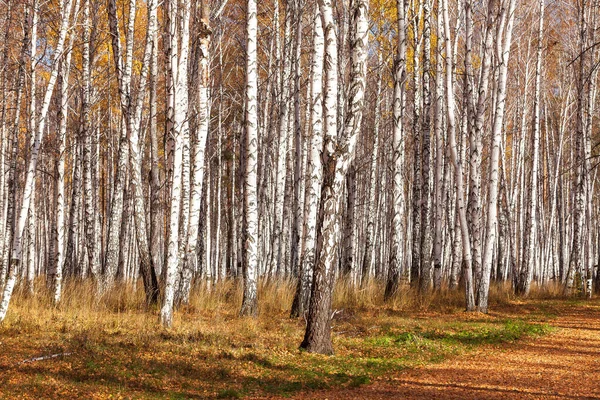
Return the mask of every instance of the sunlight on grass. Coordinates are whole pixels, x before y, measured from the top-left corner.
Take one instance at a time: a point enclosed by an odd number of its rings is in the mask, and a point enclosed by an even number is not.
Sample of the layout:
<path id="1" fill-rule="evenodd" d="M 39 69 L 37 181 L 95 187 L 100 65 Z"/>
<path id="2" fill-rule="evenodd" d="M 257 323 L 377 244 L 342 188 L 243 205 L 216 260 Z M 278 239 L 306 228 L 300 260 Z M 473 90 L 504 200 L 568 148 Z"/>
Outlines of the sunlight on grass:
<path id="1" fill-rule="evenodd" d="M 8 317 L 0 329 L 0 366 L 4 371 L 0 379 L 0 397 L 25 391 L 34 398 L 105 398 L 110 395 L 131 398 L 237 398 L 260 395 L 290 395 L 300 391 L 339 387 L 354 387 L 369 383 L 381 376 L 426 363 L 439 362 L 482 345 L 496 345 L 550 332 L 551 328 L 544 323 L 553 311 L 552 306 L 520 306 L 515 311 L 507 300 L 494 303 L 503 307 L 489 315 L 463 313 L 460 297 L 447 292 L 439 293 L 418 301 L 408 289 L 388 304 L 383 304 L 381 284 L 373 283 L 361 291 L 348 289 L 341 283 L 337 286 L 334 307 L 338 312 L 333 322 L 334 356 L 329 357 L 302 352 L 298 348 L 304 332 L 304 320 L 288 318 L 294 287 L 293 282 L 263 282 L 260 289 L 261 313 L 258 319 L 236 317 L 242 297 L 238 282 L 229 281 L 212 287 L 196 288 L 192 294 L 191 302 L 176 313 L 174 327 L 166 330 L 159 326 L 156 306 L 147 310 L 141 288 L 121 286 L 107 294 L 99 301 L 94 300 L 94 288 L 88 284 L 67 283 L 63 302 L 57 307 L 51 306 L 41 284 L 37 296 L 27 297 L 18 292 Z M 19 364 L 23 360 L 46 354 L 69 354 L 55 359 Z M 526 316 L 519 319 L 515 316 L 526 312 Z"/>

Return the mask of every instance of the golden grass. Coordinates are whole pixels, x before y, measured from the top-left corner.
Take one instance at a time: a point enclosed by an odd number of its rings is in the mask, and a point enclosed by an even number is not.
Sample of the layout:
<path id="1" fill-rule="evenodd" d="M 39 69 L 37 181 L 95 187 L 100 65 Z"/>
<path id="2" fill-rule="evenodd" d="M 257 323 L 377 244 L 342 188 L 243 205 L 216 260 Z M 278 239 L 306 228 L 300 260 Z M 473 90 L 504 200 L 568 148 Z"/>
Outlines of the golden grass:
<path id="1" fill-rule="evenodd" d="M 489 316 L 464 313 L 464 295 L 459 291 L 444 290 L 422 297 L 406 287 L 387 303 L 383 302 L 384 285 L 379 282 L 371 282 L 363 288 L 355 288 L 341 281 L 336 284 L 333 307 L 337 312 L 333 324 L 335 356 L 325 357 L 303 353 L 298 350 L 305 328 L 305 319 L 290 319 L 289 314 L 296 283 L 288 280 L 259 282 L 259 318 L 238 318 L 242 294 L 241 281 L 229 280 L 211 286 L 196 284 L 192 291 L 189 304 L 175 312 L 173 328 L 165 329 L 158 324 L 158 306 L 147 308 L 142 287 L 122 283 L 98 300 L 93 282 L 66 281 L 62 302 L 53 307 L 50 294 L 42 281 L 36 283 L 36 294 L 30 297 L 17 288 L 6 320 L 0 327 L 0 371 L 0 398 L 13 398 L 18 393 L 26 393 L 25 398 L 105 398 L 111 395 L 139 398 L 237 397 L 243 395 L 284 394 L 324 387 L 361 384 L 375 377 L 419 363 L 439 360 L 468 348 L 471 344 L 449 342 L 436 334 L 416 342 L 405 342 L 402 338 L 426 331 L 433 332 L 475 330 L 484 324 L 482 343 L 486 343 L 488 332 L 502 332 L 508 319 L 528 313 L 530 319 L 544 320 L 549 313 L 529 304 L 514 310 L 514 299 L 509 286 L 495 285 L 491 293 L 491 306 L 509 311 L 492 312 Z M 24 364 L 19 363 L 38 355 L 73 353 L 64 357 Z M 535 295 L 547 295 L 536 288 Z"/>

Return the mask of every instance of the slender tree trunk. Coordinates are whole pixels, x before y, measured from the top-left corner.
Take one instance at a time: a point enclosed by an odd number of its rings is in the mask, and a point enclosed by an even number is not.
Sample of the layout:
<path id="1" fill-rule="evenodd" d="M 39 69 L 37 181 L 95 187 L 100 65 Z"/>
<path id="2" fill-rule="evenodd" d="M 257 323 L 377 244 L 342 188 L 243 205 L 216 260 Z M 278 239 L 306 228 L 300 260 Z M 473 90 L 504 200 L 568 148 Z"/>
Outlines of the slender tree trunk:
<path id="1" fill-rule="evenodd" d="M 505 5 L 502 6 L 503 19 L 508 18 L 505 32 L 499 27 L 497 40 L 502 44 L 498 47 L 502 50 L 499 56 L 499 73 L 497 85 L 496 103 L 492 131 L 492 142 L 488 186 L 487 223 L 487 234 L 482 262 L 482 271 L 477 298 L 479 311 L 487 313 L 488 309 L 488 298 L 493 259 L 493 253 L 496 242 L 497 224 L 498 217 L 497 213 L 499 174 L 500 149 L 505 106 L 509 58 L 512 41 L 512 30 L 516 0 L 509 0 L 508 12 Z"/>
<path id="2" fill-rule="evenodd" d="M 387 300 L 397 292 L 402 268 L 402 264 L 404 233 L 404 182 L 402 172 L 404 160 L 404 145 L 405 139 L 403 123 L 405 102 L 406 64 L 406 34 L 406 5 L 404 0 L 396 0 L 398 27 L 398 45 L 395 63 L 394 80 L 394 91 L 393 114 L 394 119 L 392 152 L 393 196 L 392 240 L 386 287 L 384 296 Z"/>
<path id="3" fill-rule="evenodd" d="M 161 198 L 161 181 L 160 177 L 157 134 L 157 85 L 158 63 L 158 29 L 155 29 L 152 36 L 152 54 L 150 68 L 150 94 L 149 105 L 150 121 L 149 125 L 150 145 L 151 170 L 150 183 L 150 250 L 153 266 L 157 275 L 159 277 L 163 269 L 163 261 L 161 249 L 161 244 L 163 225 L 163 220 Z"/>
<path id="4" fill-rule="evenodd" d="M 295 34 L 296 42 L 294 48 L 294 146 L 295 150 L 293 188 L 293 199 L 291 251 L 291 256 L 290 269 L 295 277 L 298 273 L 299 259 L 301 240 L 301 220 L 303 208 L 302 206 L 303 182 L 304 180 L 302 172 L 303 156 L 303 147 L 300 105 L 301 65 L 302 29 L 302 9 L 301 0 L 296 0 L 294 9 L 296 18 Z"/>
<path id="5" fill-rule="evenodd" d="M 379 133 L 381 120 L 381 102 L 383 73 L 379 70 L 377 82 L 374 129 L 373 132 L 373 149 L 371 154 L 370 167 L 370 183 L 368 191 L 368 209 L 366 219 L 367 224 L 365 235 L 365 247 L 361 271 L 361 286 L 365 285 L 369 277 L 373 262 L 373 245 L 375 232 L 374 232 L 377 215 L 376 191 L 377 185 L 377 164 L 379 155 L 380 137 Z M 382 65 L 382 52 L 380 43 L 378 51 L 378 64 Z"/>
<path id="6" fill-rule="evenodd" d="M 182 193 L 182 182 L 183 154 L 184 139 L 188 133 L 189 128 L 188 121 L 188 92 L 187 87 L 188 69 L 189 33 L 190 11 L 190 4 L 188 0 L 184 0 L 180 5 L 181 9 L 179 15 L 181 19 L 180 32 L 175 28 L 178 14 L 178 7 L 174 1 L 170 6 L 170 17 L 172 40 L 172 46 L 171 61 L 172 65 L 177 66 L 177 75 L 175 81 L 175 92 L 174 101 L 175 105 L 174 122 L 173 178 L 171 190 L 171 202 L 168 231 L 168 251 L 167 255 L 165 289 L 160 318 L 163 325 L 169 328 L 172 324 L 175 290 L 175 286 L 179 269 L 179 234 L 180 204 Z M 180 39 L 180 46 L 178 49 L 177 32 Z"/>
<path id="7" fill-rule="evenodd" d="M 82 73 L 83 77 L 82 88 L 82 101 L 80 119 L 80 141 L 83 145 L 83 173 L 84 195 L 84 220 L 85 240 L 88 259 L 88 267 L 94 277 L 99 272 L 98 265 L 98 250 L 96 234 L 96 211 L 94 207 L 94 202 L 92 176 L 92 131 L 90 117 L 90 93 L 91 89 L 90 36 L 91 23 L 90 16 L 90 4 L 89 0 L 84 0 L 83 5 L 83 32 Z"/>
<path id="8" fill-rule="evenodd" d="M 29 147 L 33 148 L 35 138 L 36 124 L 36 109 L 37 65 L 36 57 L 37 55 L 37 49 L 38 5 L 37 1 L 33 0 L 31 4 L 31 34 L 29 55 L 30 61 L 30 66 L 29 73 L 31 82 L 30 89 L 28 132 L 30 136 L 30 140 Z M 35 254 L 36 248 L 35 244 L 36 234 L 36 186 L 34 182 L 31 194 L 31 206 L 28 211 L 27 224 L 27 270 L 26 293 L 30 295 L 34 295 L 35 263 Z"/>
<path id="9" fill-rule="evenodd" d="M 536 58 L 535 85 L 534 91 L 532 148 L 533 154 L 531 161 L 531 179 L 529 183 L 528 200 L 525 222 L 525 227 L 523 251 L 520 272 L 518 279 L 518 285 L 515 289 L 518 294 L 528 295 L 533 274 L 534 248 L 535 236 L 537 227 L 536 216 L 538 194 L 538 175 L 540 131 L 540 95 L 543 41 L 544 17 L 545 2 L 541 0 L 539 12 L 537 53 Z"/>
<path id="10" fill-rule="evenodd" d="M 183 263 L 181 282 L 182 303 L 188 303 L 192 274 L 196 269 L 196 259 L 201 202 L 201 198 L 204 175 L 205 150 L 209 129 L 209 122 L 210 118 L 209 107 L 210 61 L 210 47 L 211 33 L 209 3 L 205 0 L 200 3 L 201 12 L 199 32 L 201 57 L 199 63 L 198 110 L 196 136 L 193 147 L 193 166 L 190 214 L 185 257 Z"/>
<path id="11" fill-rule="evenodd" d="M 430 288 L 432 277 L 431 253 L 432 249 L 431 224 L 430 208 L 431 204 L 430 181 L 431 155 L 431 90 L 430 77 L 432 73 L 430 57 L 431 49 L 431 10 L 432 2 L 426 0 L 423 4 L 423 66 L 422 71 L 423 93 L 423 118 L 421 122 L 422 150 L 421 154 L 422 160 L 422 165 L 421 176 L 422 182 L 420 212 L 420 225 L 421 231 L 419 237 L 421 241 L 420 246 L 420 263 L 421 269 L 419 279 L 419 290 L 423 293 L 428 292 Z"/>
<path id="12" fill-rule="evenodd" d="M 445 199 L 444 188 L 444 161 L 445 148 L 442 136 L 443 123 L 442 118 L 444 105 L 443 78 L 443 59 L 442 55 L 443 47 L 443 34 L 442 16 L 438 15 L 437 20 L 437 26 L 438 38 L 436 62 L 435 93 L 436 98 L 434 124 L 436 153 L 435 158 L 434 193 L 434 211 L 435 213 L 433 245 L 433 262 L 434 266 L 433 277 L 433 281 L 434 289 L 439 290 L 441 286 L 442 278 L 443 225 L 444 213 L 443 199 Z"/>
<path id="13" fill-rule="evenodd" d="M 446 54 L 446 88 L 447 110 L 447 124 L 449 143 L 451 151 L 451 155 L 455 170 L 457 211 L 461 229 L 462 249 L 462 267 L 465 281 L 466 303 L 466 311 L 473 311 L 475 307 L 474 289 L 472 271 L 472 259 L 468 224 L 466 213 L 466 203 L 464 197 L 464 188 L 462 164 L 456 139 L 455 125 L 454 80 L 453 78 L 454 68 L 452 61 L 453 57 L 449 56 L 452 52 L 450 33 L 448 6 L 447 0 L 442 0 L 443 4 L 443 10 Z"/>
<path id="14" fill-rule="evenodd" d="M 244 209 L 245 213 L 244 239 L 245 243 L 243 255 L 243 270 L 244 288 L 242 306 L 239 314 L 245 316 L 256 316 L 258 312 L 257 291 L 258 245 L 257 164 L 258 127 L 257 108 L 258 83 L 257 68 L 257 5 L 256 0 L 247 0 L 247 23 L 246 32 L 247 36 L 246 59 L 246 114 L 245 118 L 246 136 L 245 150 L 246 162 Z"/>
<path id="15" fill-rule="evenodd" d="M 111 202 L 108 225 L 107 244 L 103 269 L 104 276 L 99 288 L 100 292 L 106 291 L 112 287 L 117 270 L 119 259 L 119 249 L 122 235 L 121 228 L 123 216 L 123 200 L 129 155 L 128 130 L 131 114 L 131 81 L 133 50 L 133 32 L 135 20 L 135 0 L 130 2 L 130 8 L 128 26 L 126 34 L 126 41 L 125 62 L 122 58 L 119 24 L 117 17 L 116 0 L 109 0 L 108 9 L 108 14 L 112 44 L 113 56 L 118 79 L 121 110 L 121 124 L 116 169 L 114 176 L 114 188 Z"/>
<path id="16" fill-rule="evenodd" d="M 148 17 L 147 32 L 141 73 L 139 80 L 138 96 L 134 109 L 130 118 L 128 131 L 129 135 L 130 175 L 136 236 L 140 267 L 145 289 L 147 304 L 158 302 L 158 281 L 152 261 L 148 238 L 145 207 L 145 197 L 143 192 L 142 165 L 142 154 L 139 136 L 143 107 L 146 91 L 148 73 L 151 61 L 153 36 L 157 28 L 157 5 L 155 0 L 149 0 L 147 4 L 148 10 Z"/>
<path id="17" fill-rule="evenodd" d="M 319 204 L 322 174 L 321 152 L 323 148 L 323 73 L 324 35 L 319 6 L 317 4 L 314 15 L 313 44 L 311 71 L 311 94 L 310 101 L 311 105 L 310 124 L 312 130 L 310 140 L 310 150 L 308 156 L 308 166 L 307 170 L 308 180 L 305 197 L 304 212 L 303 240 L 300 259 L 301 265 L 294 301 L 292 306 L 291 317 L 302 316 L 309 309 L 310 295 L 315 259 L 317 213 Z"/>

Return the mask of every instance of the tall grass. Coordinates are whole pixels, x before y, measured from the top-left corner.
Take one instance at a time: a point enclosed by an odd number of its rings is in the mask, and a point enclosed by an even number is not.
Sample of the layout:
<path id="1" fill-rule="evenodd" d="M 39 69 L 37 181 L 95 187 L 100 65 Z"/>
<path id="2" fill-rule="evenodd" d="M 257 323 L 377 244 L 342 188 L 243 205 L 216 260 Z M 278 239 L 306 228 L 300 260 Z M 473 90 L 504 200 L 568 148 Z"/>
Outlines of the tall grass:
<path id="1" fill-rule="evenodd" d="M 136 285 L 129 283 L 120 283 L 99 298 L 93 281 L 67 280 L 64 285 L 62 300 L 58 305 L 53 305 L 51 292 L 45 284 L 44 280 L 40 279 L 36 283 L 35 295 L 29 295 L 23 287 L 17 287 L 6 322 L 10 324 L 27 317 L 31 321 L 46 321 L 48 317 L 73 319 L 94 324 L 101 323 L 107 319 L 116 320 L 134 317 L 145 323 L 156 324 L 157 320 L 158 306 L 147 307 L 141 281 Z M 401 287 L 397 294 L 385 303 L 383 299 L 384 283 L 373 280 L 362 286 L 355 286 L 344 280 L 339 280 L 335 285 L 333 301 L 333 309 L 339 311 L 362 311 L 384 309 L 399 311 L 438 312 L 454 312 L 464 307 L 464 293 L 461 289 L 451 290 L 446 288 L 423 295 L 408 286 Z M 237 279 L 230 279 L 216 283 L 198 282 L 193 286 L 189 304 L 179 307 L 175 320 L 189 320 L 195 318 L 209 319 L 213 318 L 230 320 L 236 318 L 242 301 L 242 282 Z M 287 316 L 291 307 L 297 282 L 287 279 L 261 279 L 259 283 L 259 319 Z M 490 300 L 491 308 L 519 300 L 513 293 L 510 282 L 492 284 L 490 291 Z M 558 299 L 563 297 L 562 285 L 549 283 L 542 286 L 533 284 L 529 299 Z"/>

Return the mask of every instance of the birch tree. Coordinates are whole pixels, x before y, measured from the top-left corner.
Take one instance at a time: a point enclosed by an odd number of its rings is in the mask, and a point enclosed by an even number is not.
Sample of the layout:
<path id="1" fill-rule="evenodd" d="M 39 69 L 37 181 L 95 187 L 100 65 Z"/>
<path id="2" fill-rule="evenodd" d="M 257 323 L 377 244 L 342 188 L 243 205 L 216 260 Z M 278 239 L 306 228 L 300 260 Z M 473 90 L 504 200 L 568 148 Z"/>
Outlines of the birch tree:
<path id="1" fill-rule="evenodd" d="M 404 134 L 403 123 L 405 103 L 406 59 L 406 4 L 404 0 L 396 0 L 398 35 L 397 53 L 395 63 L 394 79 L 393 126 L 393 158 L 392 162 L 393 180 L 393 197 L 392 242 L 385 294 L 385 298 L 388 299 L 397 292 L 400 275 L 402 268 L 403 226 L 404 212 L 404 184 L 402 174 L 404 155 Z"/>
<path id="2" fill-rule="evenodd" d="M 175 89 L 174 96 L 174 111 L 173 124 L 174 140 L 171 193 L 170 199 L 171 203 L 168 226 L 168 243 L 166 267 L 166 276 L 163 303 L 160 315 L 161 323 L 169 328 L 172 324 L 176 280 L 179 272 L 179 224 L 183 161 L 183 142 L 189 128 L 187 116 L 188 108 L 188 96 L 187 89 L 188 69 L 189 35 L 190 3 L 186 0 L 178 5 L 182 8 L 179 10 L 177 2 L 169 3 L 171 43 L 171 63 L 175 68 L 176 74 L 174 78 Z M 180 32 L 177 28 L 178 14 L 182 20 Z M 180 38 L 180 46 L 177 45 Z"/>
<path id="3" fill-rule="evenodd" d="M 498 30 L 497 44 L 500 50 L 498 78 L 496 90 L 496 101 L 492 131 L 492 142 L 488 186 L 488 193 L 486 237 L 482 266 L 482 275 L 480 279 L 477 301 L 479 311 L 486 313 L 488 309 L 488 298 L 493 252 L 496 242 L 497 223 L 498 219 L 497 211 L 499 174 L 498 166 L 500 155 L 500 148 L 506 97 L 506 89 L 509 57 L 512 40 L 512 32 L 516 0 L 509 0 L 507 11 L 505 3 L 501 7 L 501 24 Z M 505 30 L 501 28 L 507 18 Z"/>
<path id="4" fill-rule="evenodd" d="M 357 139 L 362 120 L 366 70 L 367 31 L 368 1 L 357 0 L 353 3 L 352 14 L 353 23 L 351 80 L 347 112 L 341 137 L 337 138 L 337 72 L 337 42 L 335 34 L 335 25 L 331 0 L 320 0 L 319 3 L 325 35 L 325 78 L 324 121 L 323 179 L 319 211 L 317 237 L 317 259 L 314 270 L 310 304 L 305 335 L 301 347 L 310 352 L 333 354 L 331 339 L 331 303 L 339 238 L 335 235 L 339 225 L 340 201 L 346 173 L 353 159 Z"/>
<path id="5" fill-rule="evenodd" d="M 295 296 L 291 312 L 291 316 L 302 316 L 308 309 L 309 305 L 312 277 L 315 261 L 315 253 L 317 216 L 322 177 L 321 153 L 323 146 L 323 77 L 324 35 L 319 6 L 316 5 L 314 15 L 313 42 L 311 70 L 310 97 L 311 112 L 310 117 L 311 134 L 310 141 L 310 150 L 308 156 L 307 169 L 308 183 L 306 187 L 304 210 L 303 240 L 302 244 L 300 261 L 301 263 Z"/>
<path id="6" fill-rule="evenodd" d="M 198 110 L 196 135 L 193 146 L 192 153 L 193 157 L 190 214 L 185 257 L 183 261 L 181 282 L 182 302 L 188 303 L 192 274 L 195 267 L 201 204 L 201 198 L 204 175 L 205 151 L 209 128 L 209 95 L 210 73 L 210 42 L 212 32 L 210 22 L 209 1 L 202 1 L 199 6 L 200 10 L 199 34 L 201 58 L 199 64 L 198 99 L 197 103 Z"/>
<path id="7" fill-rule="evenodd" d="M 246 80 L 245 103 L 245 146 L 246 164 L 245 168 L 244 221 L 244 235 L 243 272 L 244 286 L 242 306 L 240 312 L 241 316 L 256 316 L 258 312 L 257 291 L 258 245 L 258 233 L 257 229 L 258 221 L 257 186 L 257 149 L 258 131 L 257 102 L 258 79 L 257 74 L 257 30 L 258 26 L 257 15 L 257 5 L 256 0 L 247 0 L 246 20 Z"/>
<path id="8" fill-rule="evenodd" d="M 544 20 L 545 1 L 539 1 L 539 7 L 538 30 L 536 60 L 535 81 L 533 115 L 532 128 L 533 132 L 532 137 L 532 145 L 533 155 L 531 161 L 531 175 L 529 187 L 529 200 L 525 224 L 526 224 L 524 236 L 523 251 L 520 272 L 517 283 L 516 292 L 525 295 L 529 293 L 530 286 L 533 274 L 534 246 L 535 235 L 537 226 L 536 221 L 536 201 L 538 197 L 538 173 L 540 138 L 540 112 L 541 92 L 540 88 L 541 82 Z"/>

